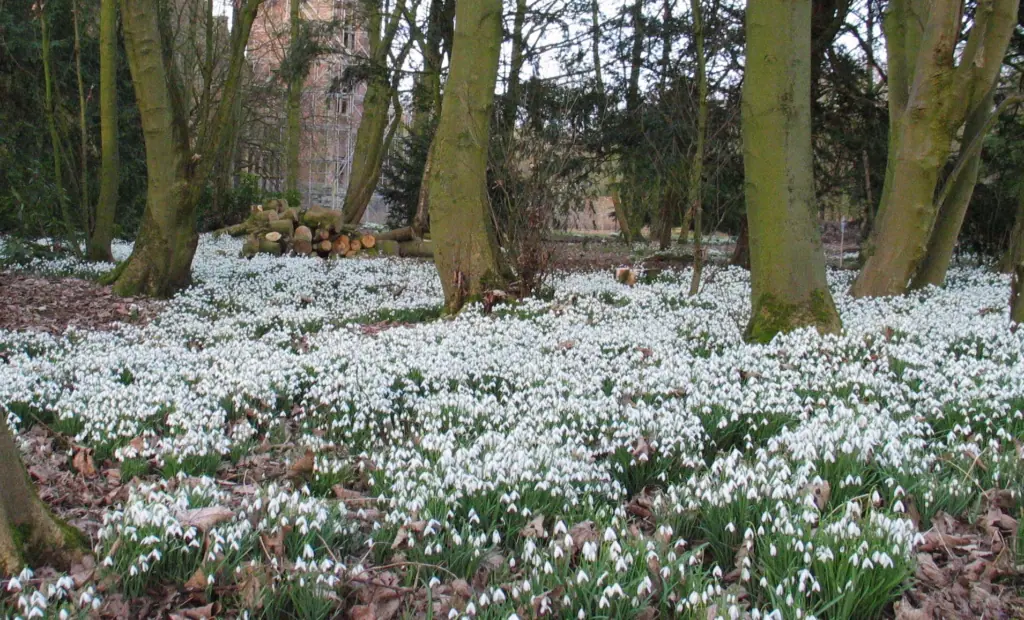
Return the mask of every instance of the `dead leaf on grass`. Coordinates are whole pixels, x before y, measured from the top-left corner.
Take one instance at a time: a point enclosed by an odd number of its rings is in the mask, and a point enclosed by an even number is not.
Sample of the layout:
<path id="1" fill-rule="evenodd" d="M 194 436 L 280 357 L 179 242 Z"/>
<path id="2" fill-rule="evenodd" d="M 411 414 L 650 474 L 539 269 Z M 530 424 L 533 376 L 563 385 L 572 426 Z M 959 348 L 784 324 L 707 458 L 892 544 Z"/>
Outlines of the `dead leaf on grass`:
<path id="1" fill-rule="evenodd" d="M 178 514 L 179 520 L 184 527 L 194 527 L 199 530 L 205 532 L 218 524 L 228 520 L 234 516 L 233 511 L 223 506 L 213 506 L 196 509 L 187 510 Z"/>

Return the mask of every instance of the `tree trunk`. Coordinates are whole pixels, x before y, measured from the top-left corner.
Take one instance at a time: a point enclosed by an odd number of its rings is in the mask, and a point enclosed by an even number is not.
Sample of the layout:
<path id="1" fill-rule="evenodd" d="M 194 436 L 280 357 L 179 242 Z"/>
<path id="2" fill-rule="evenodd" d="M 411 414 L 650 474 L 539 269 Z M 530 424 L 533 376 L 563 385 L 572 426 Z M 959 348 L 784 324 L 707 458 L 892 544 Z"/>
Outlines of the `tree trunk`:
<path id="1" fill-rule="evenodd" d="M 353 154 L 351 176 L 344 203 L 345 222 L 349 225 L 358 225 L 363 217 L 379 181 L 384 155 L 384 138 L 389 122 L 388 114 L 391 101 L 391 93 L 389 83 L 382 77 L 373 77 L 368 85 L 363 104 L 363 114 L 357 132 Z"/>
<path id="2" fill-rule="evenodd" d="M 676 211 L 676 193 L 671 180 L 663 190 L 661 199 L 662 203 L 658 218 L 658 235 L 659 249 L 663 251 L 668 249 L 671 244 L 671 234 L 673 226 L 674 215 Z"/>
<path id="3" fill-rule="evenodd" d="M 614 189 L 611 196 L 616 220 L 619 226 L 623 238 L 627 244 L 632 244 L 634 238 L 633 232 L 625 206 L 622 203 L 618 189 Z"/>
<path id="4" fill-rule="evenodd" d="M 606 105 L 600 46 L 600 13 L 599 0 L 592 0 L 592 34 L 591 43 L 592 47 L 591 52 L 594 65 L 595 79 L 595 83 L 598 96 L 598 105 L 600 116 L 604 118 Z"/>
<path id="5" fill-rule="evenodd" d="M 957 241 L 979 174 L 982 150 L 981 143 L 987 132 L 987 121 L 997 115 L 992 113 L 993 95 L 991 90 L 989 94 L 969 115 L 964 129 L 960 156 L 938 199 L 939 211 L 929 241 L 926 254 L 911 283 L 911 288 L 918 289 L 930 285 L 940 286 L 944 283 Z"/>
<path id="6" fill-rule="evenodd" d="M 100 81 L 99 85 L 101 152 L 100 187 L 93 228 L 87 244 L 87 255 L 90 260 L 113 262 L 111 251 L 118 197 L 119 172 L 118 122 L 116 77 L 117 67 L 117 0 L 100 0 Z"/>
<path id="7" fill-rule="evenodd" d="M 431 230 L 435 248 L 435 259 L 444 292 L 446 311 L 457 312 L 468 301 L 489 289 L 504 287 L 508 272 L 502 262 L 490 214 L 486 177 L 490 126 L 502 36 L 502 0 L 478 0 L 457 3 L 455 40 L 449 76 L 439 124 L 433 145 L 434 159 L 429 180 Z"/>
<path id="8" fill-rule="evenodd" d="M 441 79 L 442 57 L 441 46 L 445 15 L 445 0 L 431 0 L 426 34 L 422 43 L 423 69 L 417 77 L 413 95 L 413 132 L 417 135 L 424 135 L 431 124 L 433 116 L 439 111 L 441 102 Z"/>
<path id="9" fill-rule="evenodd" d="M 245 49 L 261 0 L 247 0 L 240 9 L 242 16 L 232 33 L 229 67 L 215 113 L 199 129 L 194 156 L 190 150 L 187 113 L 184 104 L 184 90 L 173 59 L 171 29 L 159 6 L 160 0 L 121 0 L 121 10 L 126 49 L 136 94 L 146 145 L 147 177 L 147 205 L 132 255 L 115 273 L 114 292 L 123 296 L 144 295 L 166 297 L 189 284 L 191 264 L 198 240 L 195 217 L 196 207 L 205 183 L 226 152 L 231 137 L 229 123 L 239 90 L 245 57 Z"/>
<path id="10" fill-rule="evenodd" d="M 694 269 L 689 294 L 693 295 L 698 294 L 703 265 L 702 230 L 702 185 L 704 152 L 704 146 L 708 113 L 708 89 L 704 45 L 704 33 L 701 0 L 691 0 L 693 17 L 694 37 L 696 52 L 696 66 L 698 85 L 698 110 L 695 148 L 690 173 L 688 202 L 693 213 L 694 235 Z"/>
<path id="11" fill-rule="evenodd" d="M 7 426 L 6 413 L 0 413 L 0 477 L 4 481 L 0 486 L 0 576 L 17 574 L 24 566 L 52 566 L 66 571 L 88 545 L 82 534 L 53 516 L 37 495 L 22 461 L 15 441 Z"/>
<path id="12" fill-rule="evenodd" d="M 1024 184 L 1021 184 L 1018 194 L 1018 207 L 1014 225 L 1010 234 L 1008 247 L 1006 252 L 1000 261 L 999 266 L 999 271 L 1003 273 L 1013 273 L 1016 266 L 1024 262 Z"/>
<path id="13" fill-rule="evenodd" d="M 350 180 L 346 194 L 343 209 L 346 224 L 356 226 L 360 223 L 378 185 L 386 149 L 385 137 L 388 133 L 390 109 L 401 67 L 410 49 L 411 41 L 407 42 L 396 63 L 393 76 L 389 77 L 388 62 L 391 46 L 405 11 L 405 0 L 398 0 L 385 27 L 380 9 L 375 7 L 371 9 L 368 19 L 368 30 L 370 41 L 370 61 L 373 66 L 363 103 L 363 113 L 356 136 Z M 400 109 L 396 109 L 397 121 L 400 122 Z"/>
<path id="14" fill-rule="evenodd" d="M 299 163 L 301 134 L 301 101 L 304 78 L 304 72 L 298 69 L 298 51 L 300 46 L 301 28 L 300 0 L 290 0 L 289 8 L 290 30 L 290 74 L 288 78 L 286 112 L 285 185 L 286 192 L 297 192 L 299 184 Z"/>
<path id="15" fill-rule="evenodd" d="M 749 229 L 747 216 L 743 216 L 741 227 L 733 253 L 730 259 L 730 265 L 740 267 L 749 270 L 751 266 L 750 259 Z"/>
<path id="16" fill-rule="evenodd" d="M 751 342 L 768 342 L 778 333 L 809 325 L 833 334 L 842 327 L 827 284 L 821 239 L 815 219 L 810 104 L 811 0 L 750 0 L 747 10 L 747 64 L 742 96 L 742 116 L 745 182 L 751 254 L 752 314 L 744 336 Z"/>
<path id="17" fill-rule="evenodd" d="M 626 97 L 627 111 L 631 113 L 638 109 L 640 102 L 639 84 L 643 58 L 644 31 L 643 12 L 644 0 L 636 0 L 631 10 L 632 24 L 634 29 L 632 45 L 630 53 L 630 69 Z"/>
<path id="18" fill-rule="evenodd" d="M 501 112 L 501 132 L 506 146 L 509 144 L 515 128 L 516 115 L 519 107 L 521 95 L 521 73 L 525 58 L 523 32 L 527 8 L 527 0 L 516 0 L 516 11 L 514 15 L 509 70 L 507 86 Z"/>
<path id="19" fill-rule="evenodd" d="M 426 39 L 426 48 L 424 52 L 424 85 L 428 86 L 433 97 L 428 115 L 426 111 L 421 110 L 414 125 L 414 131 L 423 136 L 432 125 L 433 116 L 440 113 L 443 102 L 441 83 L 441 70 L 444 52 L 441 47 L 445 46 L 450 59 L 450 41 L 454 25 L 455 9 L 453 0 L 433 0 L 431 8 L 431 18 Z M 430 230 L 429 189 L 428 181 L 433 162 L 433 140 L 428 150 L 418 197 L 417 210 L 412 221 L 412 228 L 416 236 L 421 238 Z"/>
<path id="20" fill-rule="evenodd" d="M 60 139 L 56 122 L 56 107 L 49 27 L 49 22 L 47 14 L 47 5 L 43 4 L 40 8 L 41 50 L 44 73 L 44 96 L 45 114 L 49 131 L 53 158 L 54 180 L 58 200 L 66 236 L 73 236 L 74 224 L 63 188 L 63 181 L 61 147 Z"/>
<path id="21" fill-rule="evenodd" d="M 416 213 L 413 219 L 412 228 L 416 236 L 422 238 L 430 228 L 430 201 L 429 180 L 433 166 L 434 150 L 434 142 L 432 141 L 431 146 L 428 150 L 427 156 L 424 167 L 423 179 L 421 182 Z"/>
<path id="22" fill-rule="evenodd" d="M 79 2 L 75 0 L 72 4 L 72 16 L 74 39 L 74 52 L 79 109 L 79 176 L 80 203 L 79 209 L 85 224 L 84 231 L 88 237 L 93 226 L 89 192 L 88 173 L 88 135 L 86 119 L 86 100 L 81 58 L 80 9 Z"/>
<path id="23" fill-rule="evenodd" d="M 962 17 L 962 3 L 955 0 L 892 0 L 885 22 L 889 63 L 890 147 L 886 176 L 874 229 L 863 251 L 867 259 L 850 292 L 857 297 L 903 294 L 925 255 L 939 206 L 935 204 L 935 192 L 942 166 L 947 162 L 952 140 L 970 110 L 976 110 L 993 86 L 1016 21 L 1018 0 L 985 0 L 980 3 L 958 66 L 955 56 Z"/>
<path id="24" fill-rule="evenodd" d="M 1021 288 L 1024 284 L 1024 261 L 1016 265 L 1012 274 L 1010 306 L 1010 317 L 1012 322 L 1017 325 L 1024 323 L 1024 293 L 1022 293 Z"/>

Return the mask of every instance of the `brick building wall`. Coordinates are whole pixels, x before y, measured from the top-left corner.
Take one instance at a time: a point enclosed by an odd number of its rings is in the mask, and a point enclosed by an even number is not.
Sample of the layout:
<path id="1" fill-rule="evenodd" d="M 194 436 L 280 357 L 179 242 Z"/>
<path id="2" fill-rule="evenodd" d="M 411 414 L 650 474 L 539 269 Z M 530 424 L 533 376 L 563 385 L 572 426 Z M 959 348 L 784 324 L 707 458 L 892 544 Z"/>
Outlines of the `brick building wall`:
<path id="1" fill-rule="evenodd" d="M 368 35 L 360 27 L 355 9 L 357 0 L 303 0 L 300 9 L 303 20 L 329 22 L 336 19 L 340 25 L 329 44 L 339 52 L 320 56 L 312 63 L 303 88 L 300 152 L 299 188 L 305 205 L 316 204 L 341 208 L 351 171 L 351 157 L 361 116 L 365 86 L 360 85 L 350 90 L 337 89 L 336 84 L 347 66 L 368 54 Z M 279 101 L 269 103 L 262 126 L 249 129 L 252 136 L 243 158 L 250 173 L 258 175 L 265 190 L 283 191 L 284 179 L 283 162 L 286 120 L 285 86 L 277 76 L 277 71 L 286 56 L 290 43 L 290 21 L 289 0 L 266 0 L 253 27 L 247 51 L 256 84 L 277 84 L 281 93 Z"/>

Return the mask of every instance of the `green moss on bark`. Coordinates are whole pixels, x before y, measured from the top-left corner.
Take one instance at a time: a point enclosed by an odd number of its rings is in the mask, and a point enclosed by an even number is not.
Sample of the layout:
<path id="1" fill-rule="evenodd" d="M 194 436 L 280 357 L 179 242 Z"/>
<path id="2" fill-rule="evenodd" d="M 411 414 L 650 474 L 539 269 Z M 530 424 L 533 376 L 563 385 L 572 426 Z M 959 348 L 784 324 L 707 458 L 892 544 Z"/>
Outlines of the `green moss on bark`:
<path id="1" fill-rule="evenodd" d="M 801 327 L 814 326 L 821 333 L 836 333 L 841 329 L 838 314 L 830 295 L 823 291 L 813 291 L 808 300 L 803 303 L 787 303 L 768 293 L 763 294 L 755 300 L 751 318 L 745 333 L 745 339 L 749 342 L 767 344 L 779 333 L 785 333 Z"/>

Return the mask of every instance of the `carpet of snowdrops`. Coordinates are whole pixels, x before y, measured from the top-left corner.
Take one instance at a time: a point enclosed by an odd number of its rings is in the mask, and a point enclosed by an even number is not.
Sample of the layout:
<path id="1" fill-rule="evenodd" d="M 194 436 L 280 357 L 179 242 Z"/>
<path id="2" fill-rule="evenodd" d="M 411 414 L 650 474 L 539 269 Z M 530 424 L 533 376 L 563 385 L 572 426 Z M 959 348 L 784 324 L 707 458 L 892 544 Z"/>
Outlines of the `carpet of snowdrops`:
<path id="1" fill-rule="evenodd" d="M 107 514 L 94 546 L 99 568 L 117 575 L 117 590 L 130 598 L 158 584 L 182 584 L 201 571 L 211 592 L 221 584 L 239 584 L 235 594 L 220 594 L 225 609 L 270 617 L 326 617 L 351 602 L 351 588 L 388 569 L 403 587 L 427 590 L 432 617 L 777 618 L 876 618 L 910 585 L 916 544 L 938 510 L 959 516 L 977 508 L 982 489 L 1024 489 L 1019 441 L 1024 435 L 1024 330 L 1010 331 L 1006 309 L 1008 280 L 978 268 L 953 268 L 948 286 L 894 299 L 855 301 L 845 294 L 852 272 L 829 274 L 846 329 L 838 338 L 797 331 L 763 347 L 742 344 L 741 332 L 749 311 L 747 272 L 718 268 L 697 298 L 686 295 L 689 273 L 664 272 L 629 289 L 604 272 L 556 274 L 546 297 L 438 319 L 441 292 L 433 264 L 389 259 L 238 259 L 236 240 L 202 238 L 194 267 L 196 285 L 175 297 L 153 322 L 107 333 L 70 331 L 62 337 L 0 331 L 0 402 L 12 428 L 23 429 L 36 417 L 137 477 L 124 504 Z M 216 470 L 245 462 L 259 445 L 294 443 L 282 457 L 290 464 L 313 451 L 312 472 L 299 482 L 283 478 L 245 485 L 220 482 Z M 25 593 L 10 614 L 79 615 L 100 595 L 51 589 Z M 67 260 L 34 264 L 36 272 L 87 274 L 104 270 Z M 340 503 L 334 489 L 357 487 L 375 501 Z"/>

